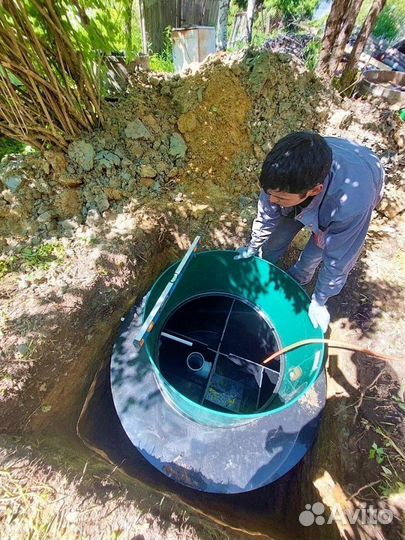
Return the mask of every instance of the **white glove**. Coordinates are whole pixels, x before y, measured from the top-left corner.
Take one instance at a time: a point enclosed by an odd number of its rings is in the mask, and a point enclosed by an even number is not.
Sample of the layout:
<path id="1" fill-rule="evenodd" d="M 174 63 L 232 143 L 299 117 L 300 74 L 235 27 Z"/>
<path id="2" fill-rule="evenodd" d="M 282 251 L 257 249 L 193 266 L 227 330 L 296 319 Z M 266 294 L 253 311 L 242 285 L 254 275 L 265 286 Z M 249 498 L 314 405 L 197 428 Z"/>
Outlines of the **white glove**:
<path id="1" fill-rule="evenodd" d="M 251 257 L 254 256 L 257 252 L 257 250 L 249 246 L 245 246 L 247 247 L 241 247 L 237 249 L 238 254 L 234 257 L 234 260 L 246 259 Z"/>
<path id="2" fill-rule="evenodd" d="M 330 320 L 330 315 L 328 310 L 325 305 L 320 305 L 313 296 L 308 310 L 308 314 L 311 321 L 314 327 L 316 328 L 320 327 L 323 333 L 326 333 Z"/>

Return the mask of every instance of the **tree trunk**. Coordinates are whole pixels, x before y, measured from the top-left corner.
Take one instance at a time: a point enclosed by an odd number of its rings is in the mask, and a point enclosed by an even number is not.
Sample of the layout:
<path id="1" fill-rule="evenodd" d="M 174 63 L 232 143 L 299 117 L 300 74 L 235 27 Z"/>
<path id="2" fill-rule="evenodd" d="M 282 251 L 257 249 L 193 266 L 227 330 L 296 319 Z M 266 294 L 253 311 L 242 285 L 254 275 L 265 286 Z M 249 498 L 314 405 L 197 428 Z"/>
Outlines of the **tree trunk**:
<path id="1" fill-rule="evenodd" d="M 124 19 L 125 29 L 126 37 L 125 35 L 126 49 L 126 58 L 132 58 L 132 0 L 126 0 L 124 6 Z"/>
<path id="2" fill-rule="evenodd" d="M 352 34 L 357 17 L 361 7 L 363 0 L 351 0 L 339 33 L 335 41 L 329 64 L 328 72 L 331 77 L 335 76 L 338 70 L 340 64 L 344 56 L 346 46 Z"/>
<path id="3" fill-rule="evenodd" d="M 247 11 L 247 40 L 249 44 L 251 43 L 252 39 L 254 14 L 255 4 L 255 0 L 248 0 Z"/>
<path id="4" fill-rule="evenodd" d="M 352 85 L 357 73 L 357 64 L 364 49 L 366 43 L 376 23 L 378 16 L 384 7 L 387 0 L 374 0 L 367 17 L 355 42 L 344 70 L 341 79 L 341 87 L 346 88 Z"/>
<path id="5" fill-rule="evenodd" d="M 334 0 L 326 24 L 322 44 L 322 49 L 320 55 L 319 66 L 318 70 L 322 73 L 328 74 L 328 67 L 333 47 L 342 26 L 342 22 L 344 19 L 344 15 L 351 0 Z"/>
<path id="6" fill-rule="evenodd" d="M 227 34 L 228 16 L 229 10 L 230 0 L 219 0 L 218 16 L 217 25 L 217 42 L 216 46 L 217 50 L 226 50 L 227 46 Z"/>

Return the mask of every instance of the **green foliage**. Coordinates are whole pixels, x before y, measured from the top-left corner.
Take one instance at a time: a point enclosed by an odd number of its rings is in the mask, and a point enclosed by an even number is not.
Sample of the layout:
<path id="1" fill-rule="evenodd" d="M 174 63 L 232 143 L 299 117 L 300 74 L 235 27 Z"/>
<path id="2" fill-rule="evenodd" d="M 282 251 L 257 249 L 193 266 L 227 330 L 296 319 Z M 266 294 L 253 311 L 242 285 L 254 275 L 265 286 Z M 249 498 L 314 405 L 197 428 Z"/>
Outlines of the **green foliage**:
<path id="1" fill-rule="evenodd" d="M 319 0 L 272 0 L 272 4 L 277 11 L 282 14 L 285 22 L 289 23 L 294 21 L 298 21 L 306 18 L 310 18 L 313 14 L 319 4 Z"/>
<path id="2" fill-rule="evenodd" d="M 60 264 L 64 260 L 65 252 L 63 245 L 60 243 L 51 243 L 47 242 L 35 247 L 26 247 L 22 249 L 21 253 L 0 260 L 0 279 L 4 277 L 8 273 L 19 270 L 22 271 L 30 271 L 38 269 L 45 270 L 49 268 L 52 263 Z"/>
<path id="3" fill-rule="evenodd" d="M 374 458 L 378 464 L 382 464 L 386 456 L 386 454 L 384 448 L 380 447 L 378 447 L 377 443 L 374 442 L 369 452 L 369 459 L 373 460 Z"/>
<path id="4" fill-rule="evenodd" d="M 163 50 L 160 54 L 155 53 L 150 56 L 150 67 L 152 71 L 161 72 L 174 72 L 173 54 L 172 31 L 172 26 L 167 26 L 164 33 Z"/>
<path id="5" fill-rule="evenodd" d="M 379 16 L 373 31 L 373 37 L 382 38 L 392 41 L 399 37 L 400 32 L 405 23 L 405 3 L 396 1 L 397 2 L 392 1 L 387 3 L 387 4 Z"/>
<path id="6" fill-rule="evenodd" d="M 29 153 L 33 151 L 32 147 L 24 143 L 15 140 L 0 136 L 0 161 L 5 156 L 11 154 L 25 154 Z"/>
<path id="7" fill-rule="evenodd" d="M 390 41 L 394 41 L 401 36 L 401 31 L 405 26 L 405 2 L 402 0 L 388 0 L 385 7 L 380 14 L 371 35 L 377 38 L 382 38 Z M 372 4 L 372 0 L 364 0 L 358 17 L 356 23 L 359 27 L 363 24 L 367 16 Z"/>
<path id="8" fill-rule="evenodd" d="M 311 71 L 315 71 L 317 67 L 319 61 L 320 53 L 322 47 L 322 43 L 321 39 L 314 39 L 305 47 L 304 52 L 305 64 L 307 68 Z"/>
<path id="9" fill-rule="evenodd" d="M 393 482 L 386 481 L 381 487 L 380 490 L 381 495 L 388 498 L 388 497 L 396 495 L 404 495 L 405 491 L 405 483 L 401 481 L 397 480 Z"/>

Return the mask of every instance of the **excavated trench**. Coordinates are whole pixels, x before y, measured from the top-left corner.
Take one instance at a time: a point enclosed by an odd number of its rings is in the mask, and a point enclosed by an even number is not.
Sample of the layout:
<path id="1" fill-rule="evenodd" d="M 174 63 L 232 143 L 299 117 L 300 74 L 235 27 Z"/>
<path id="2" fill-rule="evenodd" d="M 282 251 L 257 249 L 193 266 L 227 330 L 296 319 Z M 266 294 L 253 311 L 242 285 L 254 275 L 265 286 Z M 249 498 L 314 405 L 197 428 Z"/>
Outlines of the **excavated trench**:
<path id="1" fill-rule="evenodd" d="M 267 319 L 250 304 L 227 294 L 193 296 L 172 311 L 159 332 L 157 363 L 162 375 L 171 385 L 197 404 L 213 411 L 232 415 L 257 412 L 271 406 L 277 394 L 284 368 L 283 359 L 264 370 L 258 363 L 280 345 L 277 333 Z M 300 525 L 297 517 L 306 500 L 313 500 L 313 486 L 308 484 L 308 478 L 312 473 L 306 458 L 280 479 L 265 486 L 246 493 L 230 494 L 205 493 L 188 487 L 159 472 L 134 446 L 123 427 L 114 405 L 110 375 L 110 357 L 104 357 L 103 363 L 92 384 L 77 424 L 78 434 L 87 446 L 119 467 L 129 475 L 175 500 L 179 498 L 196 510 L 219 524 L 232 528 L 241 536 L 253 536 L 277 539 L 288 538 L 315 538 L 317 531 Z M 122 323 L 120 332 L 131 323 L 140 305 L 132 308 Z M 226 395 L 226 399 L 218 398 L 219 390 Z M 288 441 L 289 435 L 286 431 L 284 439 Z M 260 339 L 252 339 L 256 334 Z"/>

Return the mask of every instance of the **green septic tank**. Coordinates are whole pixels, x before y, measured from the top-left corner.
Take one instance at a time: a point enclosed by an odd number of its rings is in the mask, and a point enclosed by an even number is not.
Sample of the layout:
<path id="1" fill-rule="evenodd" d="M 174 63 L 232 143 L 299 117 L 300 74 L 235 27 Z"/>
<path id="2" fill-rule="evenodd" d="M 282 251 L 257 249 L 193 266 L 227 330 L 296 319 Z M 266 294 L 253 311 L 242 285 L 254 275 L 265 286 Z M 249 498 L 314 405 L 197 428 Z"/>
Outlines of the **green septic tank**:
<path id="1" fill-rule="evenodd" d="M 273 352 L 303 339 L 323 338 L 322 330 L 314 328 L 308 316 L 309 297 L 294 279 L 274 265 L 257 257 L 235 261 L 233 251 L 208 251 L 195 254 L 176 283 L 142 349 L 133 344 L 134 331 L 145 321 L 173 277 L 179 263 L 172 264 L 155 282 L 140 313 L 130 316 L 114 348 L 111 369 L 112 393 L 118 416 L 129 439 L 154 466 L 173 479 L 190 487 L 211 492 L 235 493 L 255 489 L 275 480 L 294 466 L 308 450 L 316 435 L 325 399 L 325 381 L 322 369 L 324 349 L 321 343 L 292 350 L 263 369 L 261 362 Z M 307 400 L 306 396 L 315 391 L 315 399 Z"/>

